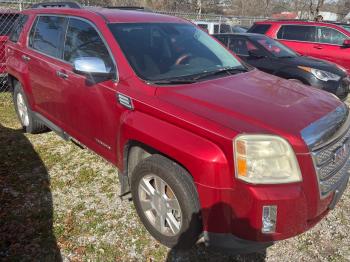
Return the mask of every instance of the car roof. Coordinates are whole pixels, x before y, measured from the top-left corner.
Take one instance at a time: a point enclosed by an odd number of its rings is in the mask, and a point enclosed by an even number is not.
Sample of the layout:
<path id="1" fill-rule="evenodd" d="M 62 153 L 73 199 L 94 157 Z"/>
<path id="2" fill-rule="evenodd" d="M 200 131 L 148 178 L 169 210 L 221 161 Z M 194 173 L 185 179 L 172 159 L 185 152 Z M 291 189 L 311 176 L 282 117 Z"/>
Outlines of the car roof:
<path id="1" fill-rule="evenodd" d="M 267 20 L 255 22 L 255 24 L 290 24 L 305 25 L 309 25 L 322 26 L 327 25 L 327 26 L 331 25 L 335 26 L 340 25 L 339 23 L 327 21 L 320 22 L 305 20 L 297 20 L 295 19 L 291 20 L 285 19 L 287 20 L 280 19 L 282 20 Z"/>
<path id="2" fill-rule="evenodd" d="M 251 37 L 268 37 L 262 34 L 252 33 L 225 33 L 223 34 L 213 34 L 213 36 L 233 36 L 248 37 L 248 38 Z"/>
<path id="3" fill-rule="evenodd" d="M 58 7 L 47 7 L 43 8 L 39 8 L 28 9 L 22 12 L 24 13 L 35 14 L 47 14 L 70 15 L 78 15 L 88 16 L 92 14 L 96 14 L 104 18 L 107 23 L 145 23 L 149 22 L 156 23 L 192 23 L 187 20 L 172 16 L 155 13 L 146 11 L 123 9 L 113 8 L 91 7 L 74 8 Z"/>

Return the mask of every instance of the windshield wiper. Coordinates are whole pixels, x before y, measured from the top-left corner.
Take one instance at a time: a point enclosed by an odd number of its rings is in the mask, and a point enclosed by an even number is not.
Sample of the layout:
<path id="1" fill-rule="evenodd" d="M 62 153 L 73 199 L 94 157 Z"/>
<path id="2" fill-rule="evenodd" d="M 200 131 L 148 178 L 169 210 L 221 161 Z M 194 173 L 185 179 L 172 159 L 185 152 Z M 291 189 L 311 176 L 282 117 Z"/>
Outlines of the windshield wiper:
<path id="1" fill-rule="evenodd" d="M 245 68 L 235 67 L 228 67 L 224 68 L 221 68 L 217 70 L 201 73 L 197 74 L 193 77 L 189 76 L 176 78 L 163 79 L 151 81 L 146 82 L 152 84 L 164 85 L 169 84 L 189 84 L 194 83 L 201 79 L 211 76 L 220 74 L 225 73 L 231 75 L 235 73 L 244 72 L 245 72 L 249 71 Z"/>
<path id="2" fill-rule="evenodd" d="M 224 73 L 226 73 L 230 75 L 237 73 L 243 72 L 247 72 L 248 71 L 246 68 L 236 67 L 228 67 L 226 68 L 221 68 L 217 70 L 206 72 L 203 73 L 196 77 L 192 78 L 192 79 L 196 81 L 207 77 L 212 76 L 218 75 Z"/>

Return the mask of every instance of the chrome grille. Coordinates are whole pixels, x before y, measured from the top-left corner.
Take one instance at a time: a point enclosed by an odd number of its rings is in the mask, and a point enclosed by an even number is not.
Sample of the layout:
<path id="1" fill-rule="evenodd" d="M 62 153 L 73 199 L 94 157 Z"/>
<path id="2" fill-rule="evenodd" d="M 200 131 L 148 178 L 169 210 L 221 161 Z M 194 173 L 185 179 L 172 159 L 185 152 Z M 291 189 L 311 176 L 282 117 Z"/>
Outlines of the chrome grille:
<path id="1" fill-rule="evenodd" d="M 339 185 L 349 177 L 350 161 L 349 162 L 350 153 L 349 149 L 345 154 L 340 157 L 336 157 L 336 152 L 340 149 L 346 144 L 350 143 L 350 128 L 338 139 L 333 143 L 329 145 L 325 148 L 312 152 L 318 178 L 321 196 L 324 197 L 335 190 Z"/>
<path id="2" fill-rule="evenodd" d="M 333 157 L 334 153 L 335 150 L 343 145 L 350 137 L 350 128 L 343 137 L 335 143 L 326 148 L 326 149 L 316 152 L 316 163 L 318 166 L 323 164 L 328 161 Z"/>

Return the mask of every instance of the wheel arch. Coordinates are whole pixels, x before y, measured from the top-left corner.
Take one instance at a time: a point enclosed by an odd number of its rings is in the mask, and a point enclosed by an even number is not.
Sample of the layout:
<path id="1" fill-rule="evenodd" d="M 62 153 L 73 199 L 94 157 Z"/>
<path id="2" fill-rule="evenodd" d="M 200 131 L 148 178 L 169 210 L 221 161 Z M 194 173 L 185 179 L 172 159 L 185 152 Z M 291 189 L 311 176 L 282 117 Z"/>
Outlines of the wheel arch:
<path id="1" fill-rule="evenodd" d="M 167 155 L 160 151 L 144 143 L 140 142 L 136 140 L 129 140 L 124 146 L 123 170 L 121 175 L 125 178 L 120 178 L 121 186 L 121 195 L 124 195 L 130 192 L 130 182 L 132 173 L 137 165 L 139 163 L 143 160 L 153 155 L 157 154 L 162 156 L 170 160 L 178 165 L 189 173 L 193 180 L 193 177 L 189 170 L 182 164 L 175 159 L 168 155 Z"/>
<path id="2" fill-rule="evenodd" d="M 129 176 L 139 161 L 153 154 L 159 154 L 171 160 L 186 170 L 192 177 L 195 183 L 218 188 L 227 188 L 233 185 L 233 181 L 230 166 L 228 161 L 224 152 L 216 143 L 194 133 L 160 119 L 141 112 L 134 111 L 123 118 L 117 143 L 118 152 L 117 165 L 121 169 L 120 179 L 122 186 L 122 193 L 127 193 L 129 184 Z"/>
<path id="3" fill-rule="evenodd" d="M 10 74 L 8 74 L 8 84 L 10 88 L 10 92 L 12 92 L 13 94 L 15 84 L 16 82 L 20 82 L 16 77 Z"/>

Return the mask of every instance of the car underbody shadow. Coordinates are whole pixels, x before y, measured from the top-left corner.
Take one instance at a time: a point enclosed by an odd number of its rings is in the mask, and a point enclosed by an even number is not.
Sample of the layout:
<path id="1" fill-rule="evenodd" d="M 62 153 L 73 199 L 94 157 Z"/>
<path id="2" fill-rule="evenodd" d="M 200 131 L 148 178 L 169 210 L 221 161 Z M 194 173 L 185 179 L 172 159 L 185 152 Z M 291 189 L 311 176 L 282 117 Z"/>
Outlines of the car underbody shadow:
<path id="1" fill-rule="evenodd" d="M 214 240 L 209 247 L 202 240 L 189 250 L 182 250 L 179 248 L 180 244 L 187 236 L 187 232 L 185 230 L 180 236 L 178 240 L 178 244 L 173 247 L 168 253 L 166 261 L 168 262 L 177 261 L 177 262 L 184 261 L 201 261 L 265 261 L 266 255 L 266 248 L 272 244 L 272 241 L 260 246 L 240 246 L 233 244 L 227 244 L 226 239 L 221 240 L 221 244 L 226 244 L 229 248 L 216 247 L 215 244 L 220 245 L 219 243 L 214 243 L 219 240 Z M 202 217 L 204 213 L 206 213 L 208 229 L 209 232 L 215 231 L 220 227 L 219 223 L 222 224 L 230 225 L 231 221 L 231 217 L 235 216 L 231 207 L 231 206 L 225 203 L 218 203 L 209 208 L 202 209 L 200 214 L 193 214 L 192 218 L 198 216 Z M 250 226 L 248 219 L 236 219 L 235 222 L 236 223 L 243 227 Z M 218 217 L 223 218 L 218 221 Z M 192 219 L 191 221 L 196 221 L 196 219 Z"/>
<path id="2" fill-rule="evenodd" d="M 15 130 L 4 127 L 0 123 L 0 261 L 60 261 L 62 260 L 53 231 L 53 210 L 49 176 L 45 166 L 27 138 L 24 135 L 22 130 Z"/>

